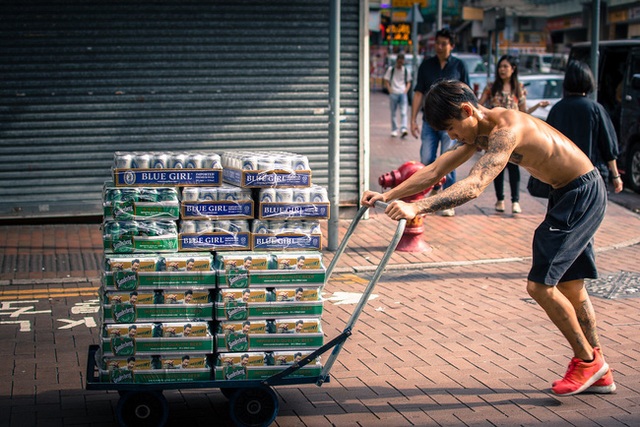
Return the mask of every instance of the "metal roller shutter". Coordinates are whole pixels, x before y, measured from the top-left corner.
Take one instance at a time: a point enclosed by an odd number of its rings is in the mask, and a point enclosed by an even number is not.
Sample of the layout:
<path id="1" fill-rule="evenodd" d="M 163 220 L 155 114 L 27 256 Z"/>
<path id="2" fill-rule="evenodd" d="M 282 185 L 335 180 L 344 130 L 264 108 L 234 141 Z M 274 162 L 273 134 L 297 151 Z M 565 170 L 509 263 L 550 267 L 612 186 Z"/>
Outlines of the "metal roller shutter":
<path id="1" fill-rule="evenodd" d="M 211 1 L 189 0 L 159 1 L 24 1 L 4 2 L 0 12 L 0 44 L 0 218 L 94 215 L 100 214 L 100 192 L 103 182 L 109 178 L 114 151 L 206 150 L 216 152 L 232 149 L 288 150 L 309 156 L 314 183 L 328 185 L 329 85 L 329 1 Z M 358 200 L 358 135 L 359 5 L 357 0 L 342 0 L 341 105 L 346 113 L 341 124 L 341 203 L 352 204 Z"/>

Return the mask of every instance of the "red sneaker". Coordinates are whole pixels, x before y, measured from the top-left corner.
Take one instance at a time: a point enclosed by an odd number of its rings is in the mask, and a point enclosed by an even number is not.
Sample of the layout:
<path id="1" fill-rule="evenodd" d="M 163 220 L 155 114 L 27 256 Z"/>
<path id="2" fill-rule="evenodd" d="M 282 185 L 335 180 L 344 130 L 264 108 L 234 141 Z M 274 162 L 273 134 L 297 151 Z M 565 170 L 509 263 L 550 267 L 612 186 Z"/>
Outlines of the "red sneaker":
<path id="1" fill-rule="evenodd" d="M 584 391 L 591 386 L 605 375 L 609 368 L 608 364 L 604 360 L 600 352 L 600 349 L 596 347 L 594 350 L 594 360 L 589 363 L 577 358 L 572 358 L 566 373 L 563 379 L 555 382 L 552 387 L 553 393 L 560 396 L 568 396 L 580 393 Z"/>
<path id="2" fill-rule="evenodd" d="M 616 386 L 614 382 L 612 372 L 610 368 L 602 378 L 597 381 L 591 386 L 584 391 L 587 393 L 609 394 L 616 392 Z"/>

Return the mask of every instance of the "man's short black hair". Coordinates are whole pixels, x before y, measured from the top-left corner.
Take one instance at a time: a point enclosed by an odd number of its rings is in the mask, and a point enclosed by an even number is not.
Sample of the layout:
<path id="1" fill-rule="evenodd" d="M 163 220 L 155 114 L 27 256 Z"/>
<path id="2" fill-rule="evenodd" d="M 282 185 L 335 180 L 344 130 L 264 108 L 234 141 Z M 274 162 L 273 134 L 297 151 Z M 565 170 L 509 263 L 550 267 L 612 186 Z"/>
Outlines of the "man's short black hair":
<path id="1" fill-rule="evenodd" d="M 456 41 L 455 38 L 455 33 L 451 32 L 448 28 L 444 28 L 442 29 L 437 31 L 435 35 L 435 38 L 441 37 L 449 39 L 450 45 L 454 46 Z"/>

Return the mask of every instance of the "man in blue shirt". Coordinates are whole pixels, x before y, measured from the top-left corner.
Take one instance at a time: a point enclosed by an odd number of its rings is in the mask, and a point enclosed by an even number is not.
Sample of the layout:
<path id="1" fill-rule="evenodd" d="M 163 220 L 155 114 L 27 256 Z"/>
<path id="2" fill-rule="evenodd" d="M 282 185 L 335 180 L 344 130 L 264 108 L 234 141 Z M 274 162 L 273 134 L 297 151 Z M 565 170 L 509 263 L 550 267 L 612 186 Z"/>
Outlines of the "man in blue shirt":
<path id="1" fill-rule="evenodd" d="M 422 143 L 420 151 L 421 161 L 425 166 L 434 162 L 437 156 L 438 147 L 439 143 L 441 155 L 455 145 L 445 131 L 437 131 L 431 128 L 427 122 L 427 118 L 423 114 L 422 129 L 421 134 L 417 120 L 418 112 L 423 109 L 423 97 L 435 82 L 442 79 L 451 80 L 458 80 L 469 85 L 469 76 L 465 64 L 459 59 L 450 55 L 455 45 L 455 35 L 448 29 L 441 29 L 435 35 L 435 47 L 436 55 L 423 61 L 418 70 L 417 81 L 412 104 L 411 121 L 411 133 L 416 139 L 420 133 Z M 445 189 L 456 182 L 455 170 L 446 176 Z M 454 216 L 456 211 L 452 208 L 440 211 L 443 216 Z M 438 191 L 437 186 L 433 191 Z"/>

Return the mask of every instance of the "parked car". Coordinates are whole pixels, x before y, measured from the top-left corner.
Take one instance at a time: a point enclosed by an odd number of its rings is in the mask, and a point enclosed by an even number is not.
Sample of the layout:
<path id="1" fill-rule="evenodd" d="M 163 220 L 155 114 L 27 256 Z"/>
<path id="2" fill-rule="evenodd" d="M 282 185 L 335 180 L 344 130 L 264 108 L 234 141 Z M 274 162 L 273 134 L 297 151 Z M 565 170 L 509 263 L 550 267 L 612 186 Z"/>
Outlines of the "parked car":
<path id="1" fill-rule="evenodd" d="M 466 67 L 469 74 L 476 73 L 486 73 L 487 65 L 481 56 L 477 54 L 471 53 L 467 53 L 453 52 L 451 55 L 463 61 Z"/>
<path id="2" fill-rule="evenodd" d="M 563 94 L 563 85 L 564 75 L 560 74 L 530 74 L 519 76 L 519 80 L 523 85 L 527 92 L 526 107 L 530 108 L 542 100 L 549 101 L 548 107 L 540 107 L 530 114 L 545 121 L 554 104 L 562 98 Z"/>
<path id="3" fill-rule="evenodd" d="M 609 113 L 617 133 L 619 148 L 618 168 L 624 179 L 626 186 L 640 193 L 640 39 L 618 40 L 601 41 L 599 45 L 599 55 L 597 99 Z M 590 63 L 591 42 L 573 44 L 569 55 L 569 59 L 574 59 Z"/>
<path id="4" fill-rule="evenodd" d="M 519 80 L 523 85 L 527 91 L 527 98 L 526 105 L 528 109 L 542 100 L 549 101 L 549 106 L 545 107 L 540 107 L 533 112 L 532 115 L 545 121 L 551 108 L 551 107 L 562 98 L 563 91 L 562 87 L 564 78 L 563 74 L 528 74 L 519 76 Z M 477 74 L 470 74 L 470 86 L 479 98 L 488 82 L 492 82 L 496 79 L 493 74 L 487 79 L 487 73 Z"/>
<path id="5" fill-rule="evenodd" d="M 549 73 L 551 70 L 551 63 L 553 55 L 545 53 L 537 53 L 533 54 L 519 54 L 519 61 L 520 69 L 523 73 L 525 72 L 538 73 Z"/>

